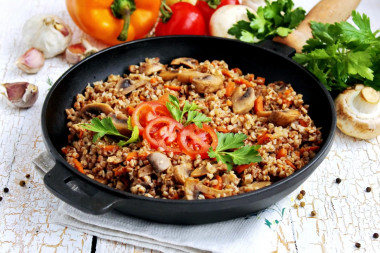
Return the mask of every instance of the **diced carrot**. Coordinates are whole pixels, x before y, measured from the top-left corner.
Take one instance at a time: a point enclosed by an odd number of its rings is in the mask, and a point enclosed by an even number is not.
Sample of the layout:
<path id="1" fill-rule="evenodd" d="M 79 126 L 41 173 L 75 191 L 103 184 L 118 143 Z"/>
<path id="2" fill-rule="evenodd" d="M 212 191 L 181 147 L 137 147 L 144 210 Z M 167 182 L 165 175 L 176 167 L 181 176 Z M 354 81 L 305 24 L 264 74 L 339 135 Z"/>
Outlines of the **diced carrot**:
<path id="1" fill-rule="evenodd" d="M 306 127 L 308 126 L 308 122 L 302 119 L 300 119 L 298 120 L 301 126 Z"/>
<path id="2" fill-rule="evenodd" d="M 132 115 L 135 109 L 134 107 L 130 106 L 129 105 L 126 109 L 128 115 Z"/>
<path id="3" fill-rule="evenodd" d="M 260 145 L 265 144 L 272 140 L 273 138 L 273 136 L 272 135 L 268 133 L 264 133 L 264 134 L 258 137 L 257 140 L 257 144 Z"/>
<path id="4" fill-rule="evenodd" d="M 138 153 L 136 152 L 131 152 L 129 153 L 128 154 L 126 160 L 129 161 L 133 159 L 134 158 L 138 157 Z"/>
<path id="5" fill-rule="evenodd" d="M 80 173 L 85 174 L 82 164 L 76 159 L 74 157 L 73 162 L 74 160 L 74 166 Z"/>
<path id="6" fill-rule="evenodd" d="M 279 159 L 282 157 L 286 157 L 287 155 L 287 150 L 285 148 L 281 148 L 277 150 L 276 154 L 276 158 Z"/>
<path id="7" fill-rule="evenodd" d="M 82 139 L 84 135 L 84 130 L 80 130 L 79 135 L 78 133 L 78 138 Z"/>
<path id="8" fill-rule="evenodd" d="M 307 151 L 307 152 L 311 151 L 315 151 L 319 150 L 320 147 L 318 146 L 311 146 L 307 147 L 304 147 L 299 150 L 301 154 L 302 154 Z"/>
<path id="9" fill-rule="evenodd" d="M 237 75 L 242 75 L 242 72 L 240 68 L 233 68 L 232 70 L 233 72 L 239 74 Z"/>
<path id="10" fill-rule="evenodd" d="M 265 78 L 263 77 L 257 77 L 255 81 L 257 84 L 261 85 L 265 85 Z"/>
<path id="11" fill-rule="evenodd" d="M 286 159 L 285 161 L 286 163 L 287 164 L 294 169 L 297 169 L 295 165 L 290 161 Z"/>
<path id="12" fill-rule="evenodd" d="M 177 192 L 173 195 L 168 197 L 170 199 L 179 199 L 179 194 Z"/>
<path id="13" fill-rule="evenodd" d="M 125 174 L 127 171 L 125 167 L 119 167 L 113 170 L 114 174 L 114 176 L 119 176 Z"/>
<path id="14" fill-rule="evenodd" d="M 248 87 L 253 87 L 253 84 L 247 80 L 243 78 L 239 78 L 234 80 L 236 84 L 244 84 Z"/>
<path id="15" fill-rule="evenodd" d="M 227 83 L 225 96 L 229 97 L 232 96 L 233 92 L 234 94 L 235 88 L 235 83 L 230 81 L 230 82 Z"/>
<path id="16" fill-rule="evenodd" d="M 146 159 L 149 154 L 148 152 L 140 152 L 142 153 L 138 153 L 138 157 L 142 159 Z"/>
<path id="17" fill-rule="evenodd" d="M 65 148 L 64 146 L 61 150 L 62 153 L 67 154 L 68 154 L 68 147 L 66 146 Z"/>
<path id="18" fill-rule="evenodd" d="M 290 95 L 292 91 L 289 89 L 288 89 L 284 91 L 284 96 L 289 96 Z"/>
<path id="19" fill-rule="evenodd" d="M 230 73 L 228 69 L 222 69 L 222 74 L 227 77 L 230 78 L 232 78 L 233 77 L 231 73 Z"/>
<path id="20" fill-rule="evenodd" d="M 254 102 L 254 110 L 255 114 L 256 114 L 261 111 L 264 111 L 264 97 L 262 96 L 258 96 Z"/>
<path id="21" fill-rule="evenodd" d="M 118 150 L 119 147 L 115 145 L 108 145 L 103 148 L 104 150 L 104 151 L 108 152 L 109 151 L 113 152 L 117 150 Z"/>
<path id="22" fill-rule="evenodd" d="M 253 163 L 249 164 L 247 164 L 239 165 L 234 168 L 234 171 L 238 174 L 240 174 L 245 171 L 245 170 L 253 165 Z"/>
<path id="23" fill-rule="evenodd" d="M 159 81 L 158 80 L 156 77 L 154 77 L 150 79 L 150 83 L 153 84 Z"/>
<path id="24" fill-rule="evenodd" d="M 214 196 L 209 194 L 203 193 L 204 197 L 207 199 L 213 199 L 216 197 Z"/>
<path id="25" fill-rule="evenodd" d="M 286 99 L 282 99 L 282 104 L 284 104 L 288 107 L 294 102 L 291 101 Z"/>
<path id="26" fill-rule="evenodd" d="M 301 152 L 297 151 L 292 152 L 298 157 L 300 157 L 300 153 Z"/>
<path id="27" fill-rule="evenodd" d="M 223 184 L 222 179 L 218 174 L 216 177 L 216 178 L 218 182 L 217 184 L 212 187 L 219 190 L 221 190 L 223 188 Z"/>
<path id="28" fill-rule="evenodd" d="M 181 90 L 181 86 L 169 85 L 164 85 L 164 87 L 174 91 L 180 91 Z"/>
<path id="29" fill-rule="evenodd" d="M 218 132 L 227 133 L 229 132 L 226 128 L 222 126 L 218 126 L 216 129 Z"/>
<path id="30" fill-rule="evenodd" d="M 253 74 L 249 74 L 248 77 L 249 82 L 250 81 L 254 81 L 255 77 L 255 75 Z"/>
<path id="31" fill-rule="evenodd" d="M 231 100 L 227 100 L 226 102 L 227 106 L 232 106 L 233 105 Z"/>
<path id="32" fill-rule="evenodd" d="M 139 97 L 140 100 L 145 101 L 146 101 L 146 97 L 145 97 L 141 95 Z"/>
<path id="33" fill-rule="evenodd" d="M 257 116 L 262 117 L 269 117 L 270 116 L 272 112 L 270 111 L 258 111 L 257 114 Z"/>

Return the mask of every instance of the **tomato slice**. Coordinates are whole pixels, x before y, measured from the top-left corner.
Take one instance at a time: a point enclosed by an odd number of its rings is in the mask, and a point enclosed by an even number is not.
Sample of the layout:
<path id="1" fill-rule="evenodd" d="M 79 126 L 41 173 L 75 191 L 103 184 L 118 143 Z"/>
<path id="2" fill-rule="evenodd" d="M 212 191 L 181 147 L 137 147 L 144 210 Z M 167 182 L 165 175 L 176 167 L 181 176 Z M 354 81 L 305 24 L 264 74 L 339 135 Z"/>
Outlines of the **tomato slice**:
<path id="1" fill-rule="evenodd" d="M 208 153 L 209 148 L 211 147 L 214 149 L 216 148 L 218 143 L 218 139 L 216 134 L 214 130 L 209 126 L 204 123 L 201 129 L 194 124 L 190 124 L 192 125 L 187 126 L 179 133 L 178 138 L 178 144 L 180 148 L 184 153 L 188 155 L 194 160 L 198 154 L 204 159 L 209 158 Z"/>
<path id="2" fill-rule="evenodd" d="M 143 138 L 148 141 L 151 147 L 155 149 L 162 148 L 165 152 L 182 153 L 177 143 L 177 137 L 179 132 L 183 129 L 183 125 L 178 122 L 172 118 L 165 116 L 161 116 L 150 121 L 143 131 Z"/>
<path id="3" fill-rule="evenodd" d="M 137 106 L 133 112 L 132 115 L 132 125 L 138 127 L 141 135 L 143 134 L 143 129 L 147 126 L 149 122 L 157 118 L 162 116 L 166 116 L 171 117 L 171 115 L 166 106 L 160 103 L 152 101 L 148 101 L 150 102 L 144 102 Z"/>

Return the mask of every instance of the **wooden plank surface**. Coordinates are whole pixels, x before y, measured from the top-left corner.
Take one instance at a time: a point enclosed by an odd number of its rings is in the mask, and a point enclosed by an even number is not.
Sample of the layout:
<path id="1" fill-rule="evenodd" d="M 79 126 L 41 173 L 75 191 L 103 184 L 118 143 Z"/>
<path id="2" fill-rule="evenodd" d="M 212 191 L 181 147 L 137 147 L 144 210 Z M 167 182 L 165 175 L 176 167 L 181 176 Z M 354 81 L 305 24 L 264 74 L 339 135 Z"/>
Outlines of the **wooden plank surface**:
<path id="1" fill-rule="evenodd" d="M 32 15 L 40 13 L 54 14 L 64 19 L 74 29 L 74 40 L 78 41 L 82 34 L 71 21 L 65 9 L 64 1 L 35 0 L 31 1 L 21 0 L 9 1 L 1 0 L 0 19 L 0 82 L 26 81 L 39 85 L 40 95 L 36 104 L 28 110 L 19 110 L 8 106 L 4 98 L 0 98 L 0 196 L 4 197 L 0 204 L 0 252 L 89 252 L 93 251 L 100 252 L 152 252 L 148 250 L 117 243 L 98 238 L 95 248 L 92 248 L 93 237 L 67 228 L 50 223 L 50 216 L 57 208 L 57 199 L 48 192 L 37 172 L 33 169 L 32 159 L 45 149 L 40 128 L 40 114 L 44 98 L 49 90 L 48 78 L 55 81 L 69 66 L 61 56 L 47 60 L 42 70 L 37 75 L 28 75 L 21 72 L 14 64 L 16 60 L 26 49 L 22 40 L 21 31 L 23 23 Z M 379 240 L 372 239 L 372 234 L 380 231 L 380 205 L 379 200 L 380 164 L 380 137 L 367 141 L 363 141 L 348 137 L 338 130 L 330 153 L 318 169 L 300 188 L 306 191 L 305 208 L 290 208 L 275 237 L 271 238 L 271 250 L 279 252 L 375 252 L 380 248 Z M 374 29 L 380 29 L 380 0 L 363 0 L 358 9 L 370 16 Z M 317 0 L 298 0 L 296 3 L 310 9 Z M 358 251 L 354 246 L 355 242 L 360 242 L 362 246 Z M 337 176 L 343 180 L 339 185 L 334 182 Z M 318 216 L 310 217 L 311 210 L 316 210 Z M 19 184 L 20 180 L 26 180 L 26 186 L 22 187 Z M 364 190 L 368 185 L 373 189 L 369 193 Z M 3 192 L 4 187 L 10 188 L 8 193 Z M 31 175 L 30 179 L 25 178 L 26 173 Z"/>

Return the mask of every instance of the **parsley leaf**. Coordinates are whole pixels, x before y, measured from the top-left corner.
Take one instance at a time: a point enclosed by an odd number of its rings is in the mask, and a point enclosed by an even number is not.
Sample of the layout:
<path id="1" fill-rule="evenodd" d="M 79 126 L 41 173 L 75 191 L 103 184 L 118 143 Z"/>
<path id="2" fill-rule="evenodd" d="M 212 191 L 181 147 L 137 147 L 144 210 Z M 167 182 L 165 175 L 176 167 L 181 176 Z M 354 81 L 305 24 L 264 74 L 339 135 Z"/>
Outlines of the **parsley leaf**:
<path id="1" fill-rule="evenodd" d="M 299 7 L 293 10 L 294 4 L 292 0 L 279 0 L 270 2 L 265 0 L 266 4 L 267 5 L 259 7 L 256 13 L 252 13 L 247 9 L 247 14 L 249 21 L 241 20 L 232 26 L 228 31 L 229 34 L 233 35 L 240 40 L 251 43 L 256 43 L 266 39 L 270 39 L 278 35 L 279 36 L 286 37 L 305 18 L 305 10 Z"/>
<path id="2" fill-rule="evenodd" d="M 184 124 L 184 125 L 188 125 L 192 123 L 196 124 L 201 129 L 203 121 L 204 122 L 209 122 L 212 120 L 211 119 L 207 117 L 207 116 L 200 112 L 194 111 L 200 108 L 199 107 L 199 106 L 193 102 L 191 104 L 187 101 L 185 101 L 182 111 L 180 107 L 178 98 L 172 95 L 169 95 L 169 102 L 166 102 L 166 106 L 169 111 L 174 119 L 179 122 L 183 124 L 185 114 L 187 113 L 187 119 Z"/>
<path id="3" fill-rule="evenodd" d="M 375 89 L 380 91 L 380 37 L 376 35 L 380 31 L 372 32 L 370 24 L 370 19 L 365 14 L 361 15 L 357 12 L 353 10 L 352 15 L 352 19 L 355 25 L 349 23 L 345 21 L 339 23 L 327 24 L 315 22 L 311 22 L 312 33 L 314 38 L 308 40 L 306 45 L 303 48 L 302 54 L 296 54 L 293 59 L 303 65 L 317 77 L 326 87 L 330 91 L 341 91 L 358 83 L 362 83 Z"/>
<path id="4" fill-rule="evenodd" d="M 120 146 L 123 146 L 130 143 L 138 141 L 139 133 L 138 127 L 137 126 L 133 127 L 133 129 L 132 134 L 130 138 L 126 136 L 121 134 L 116 128 L 113 123 L 111 118 L 109 117 L 108 117 L 101 120 L 97 118 L 95 118 L 91 119 L 91 123 L 89 125 L 88 123 L 80 124 L 79 125 L 83 128 L 96 133 L 93 137 L 93 142 L 96 142 L 97 140 L 105 135 L 110 135 L 120 137 L 126 139 L 130 139 L 127 141 L 121 141 L 117 144 Z M 130 122 L 130 119 L 127 121 Z M 128 129 L 129 127 L 129 123 L 128 124 Z"/>
<path id="5" fill-rule="evenodd" d="M 227 133 L 221 133 L 217 132 L 218 144 L 214 151 L 211 146 L 208 152 L 209 158 L 215 158 L 218 162 L 220 161 L 226 164 L 229 172 L 233 167 L 233 165 L 238 165 L 254 163 L 259 162 L 263 159 L 258 154 L 259 145 L 251 146 L 244 144 L 244 140 L 248 137 L 244 134 L 238 133 L 239 134 Z"/>

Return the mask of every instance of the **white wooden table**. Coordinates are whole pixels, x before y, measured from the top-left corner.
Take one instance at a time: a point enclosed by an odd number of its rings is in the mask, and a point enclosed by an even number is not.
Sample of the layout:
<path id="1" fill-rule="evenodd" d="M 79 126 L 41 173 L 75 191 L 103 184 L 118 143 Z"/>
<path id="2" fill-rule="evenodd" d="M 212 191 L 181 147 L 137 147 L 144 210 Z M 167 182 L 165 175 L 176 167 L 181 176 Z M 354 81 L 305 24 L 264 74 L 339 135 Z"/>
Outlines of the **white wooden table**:
<path id="1" fill-rule="evenodd" d="M 8 106 L 4 98 L 0 98 L 0 195 L 3 199 L 0 203 L 0 252 L 95 252 L 149 252 L 151 251 L 101 239 L 50 223 L 50 217 L 57 207 L 57 199 L 45 188 L 41 178 L 33 168 L 32 159 L 45 149 L 42 138 L 40 123 L 40 114 L 43 102 L 49 88 L 48 78 L 54 81 L 66 70 L 70 67 L 65 61 L 62 56 L 47 60 L 44 67 L 38 74 L 28 75 L 21 72 L 15 65 L 15 61 L 26 49 L 21 36 L 22 25 L 31 16 L 38 13 L 54 14 L 64 19 L 74 30 L 74 40 L 78 41 L 82 34 L 71 20 L 66 10 L 64 1 L 33 0 L 35 1 L 19 0 L 7 1 L 1 0 L 0 17 L 0 82 L 27 81 L 39 86 L 40 96 L 36 104 L 28 110 L 20 110 Z M 315 172 L 300 188 L 306 191 L 305 208 L 290 208 L 289 218 L 284 220 L 278 231 L 277 236 L 271 243 L 274 252 L 380 252 L 380 239 L 372 239 L 373 233 L 380 232 L 380 212 L 379 193 L 380 171 L 380 138 L 364 141 L 345 136 L 338 129 L 333 146 L 328 156 Z M 380 0 L 363 0 L 357 11 L 368 13 L 374 29 L 380 29 Z M 308 10 L 318 1 L 315 0 L 299 0 L 295 2 Z M 311 210 L 316 210 L 318 215 L 314 218 L 310 217 Z M 343 180 L 339 185 L 334 182 L 337 176 Z M 20 180 L 26 180 L 26 186 L 22 187 L 19 184 Z M 360 249 L 355 248 L 355 242 L 362 244 Z M 373 189 L 370 193 L 364 190 L 369 186 Z M 3 192 L 4 187 L 10 188 L 8 193 Z M 30 179 L 25 178 L 26 173 L 31 175 Z"/>

